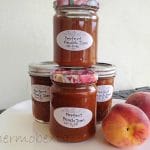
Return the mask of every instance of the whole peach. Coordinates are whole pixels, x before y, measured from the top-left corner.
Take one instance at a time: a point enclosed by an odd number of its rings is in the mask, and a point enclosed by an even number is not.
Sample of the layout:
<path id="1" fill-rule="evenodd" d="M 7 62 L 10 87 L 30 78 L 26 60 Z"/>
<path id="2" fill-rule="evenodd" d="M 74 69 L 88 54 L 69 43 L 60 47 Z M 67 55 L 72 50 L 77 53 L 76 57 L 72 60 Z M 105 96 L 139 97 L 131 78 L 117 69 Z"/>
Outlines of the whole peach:
<path id="1" fill-rule="evenodd" d="M 127 99 L 126 103 L 128 103 L 134 105 L 138 107 L 144 111 L 150 120 L 150 92 L 136 92 L 130 95 L 129 96 Z"/>
<path id="2" fill-rule="evenodd" d="M 148 118 L 144 112 L 140 109 L 137 107 L 133 105 L 124 103 L 125 104 L 117 104 L 114 106 L 112 108 L 108 115 L 106 116 L 102 122 L 102 131 L 105 138 L 109 143 L 117 147 L 123 148 L 126 147 L 131 146 L 138 145 L 142 143 L 149 137 L 150 129 L 150 122 Z"/>

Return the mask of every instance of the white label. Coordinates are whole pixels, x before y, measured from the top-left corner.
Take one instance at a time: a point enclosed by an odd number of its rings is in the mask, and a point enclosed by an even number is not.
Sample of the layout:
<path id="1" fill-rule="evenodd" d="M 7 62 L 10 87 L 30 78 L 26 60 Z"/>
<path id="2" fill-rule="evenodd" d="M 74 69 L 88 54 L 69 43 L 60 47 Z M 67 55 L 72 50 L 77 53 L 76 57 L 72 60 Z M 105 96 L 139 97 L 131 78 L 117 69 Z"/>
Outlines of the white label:
<path id="1" fill-rule="evenodd" d="M 92 37 L 89 33 L 79 30 L 67 30 L 60 32 L 57 36 L 57 42 L 60 47 L 66 50 L 74 51 L 78 51 L 85 50 L 92 46 L 93 42 L 93 38 Z"/>
<path id="2" fill-rule="evenodd" d="M 40 85 L 37 84 L 33 84 L 32 87 L 32 97 L 37 101 L 42 102 L 46 102 L 50 101 L 50 86 Z"/>
<path id="3" fill-rule="evenodd" d="M 61 125 L 68 128 L 80 128 L 86 126 L 92 119 L 92 112 L 90 110 L 82 108 L 66 107 L 61 107 L 63 108 L 59 108 L 55 109 L 54 113 L 54 117 L 57 122 Z"/>
<path id="4" fill-rule="evenodd" d="M 97 101 L 98 102 L 103 102 L 107 101 L 112 98 L 113 90 L 113 86 L 111 85 L 100 85 L 102 86 L 97 86 L 97 99 L 96 97 Z"/>

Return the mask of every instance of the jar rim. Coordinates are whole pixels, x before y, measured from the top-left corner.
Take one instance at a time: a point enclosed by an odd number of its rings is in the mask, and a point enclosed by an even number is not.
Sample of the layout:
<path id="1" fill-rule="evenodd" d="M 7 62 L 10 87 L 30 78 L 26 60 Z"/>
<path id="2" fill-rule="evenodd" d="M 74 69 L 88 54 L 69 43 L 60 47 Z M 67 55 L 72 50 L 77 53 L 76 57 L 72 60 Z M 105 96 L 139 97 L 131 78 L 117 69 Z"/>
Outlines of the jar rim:
<path id="1" fill-rule="evenodd" d="M 112 64 L 106 63 L 97 62 L 94 68 L 96 73 L 98 74 L 98 77 L 111 77 L 116 75 L 116 66 Z"/>
<path id="2" fill-rule="evenodd" d="M 75 68 L 67 67 L 63 68 L 65 67 L 61 67 L 56 69 L 51 73 L 51 80 L 56 81 L 54 82 L 66 83 L 77 84 L 81 84 L 92 83 L 97 82 L 98 78 L 97 74 L 91 69 L 87 68 Z"/>
<path id="3" fill-rule="evenodd" d="M 43 61 L 45 62 L 34 63 L 30 63 L 29 66 L 29 75 L 34 76 L 50 76 L 50 73 L 54 68 L 58 66 L 58 64 L 57 66 L 54 62 L 50 61 Z"/>

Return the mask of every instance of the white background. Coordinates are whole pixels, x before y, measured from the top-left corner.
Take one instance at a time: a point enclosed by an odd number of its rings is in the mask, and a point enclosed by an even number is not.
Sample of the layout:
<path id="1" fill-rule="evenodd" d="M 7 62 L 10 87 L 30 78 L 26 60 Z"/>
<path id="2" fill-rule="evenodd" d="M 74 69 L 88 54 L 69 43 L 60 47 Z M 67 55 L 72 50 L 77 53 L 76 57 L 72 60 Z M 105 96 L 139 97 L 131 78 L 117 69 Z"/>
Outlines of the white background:
<path id="1" fill-rule="evenodd" d="M 28 75 L 28 64 L 32 62 L 37 62 L 51 60 L 53 59 L 53 23 L 52 19 L 54 14 L 53 4 L 53 0 L 0 0 L 0 109 L 6 108 L 16 103 L 30 98 L 30 78 Z M 98 60 L 101 61 L 115 64 L 117 67 L 117 75 L 115 85 L 115 90 L 121 90 L 150 85 L 150 0 L 102 0 L 101 9 L 98 14 L 100 16 L 99 31 L 99 37 L 98 42 L 99 46 L 98 51 Z"/>

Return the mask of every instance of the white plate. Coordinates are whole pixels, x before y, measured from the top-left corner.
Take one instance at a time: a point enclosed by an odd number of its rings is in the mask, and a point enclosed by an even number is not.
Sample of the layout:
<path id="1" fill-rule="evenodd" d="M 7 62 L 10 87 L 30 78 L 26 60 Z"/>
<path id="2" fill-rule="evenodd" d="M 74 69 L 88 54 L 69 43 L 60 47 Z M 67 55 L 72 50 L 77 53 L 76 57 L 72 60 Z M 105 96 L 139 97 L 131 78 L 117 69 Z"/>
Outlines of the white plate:
<path id="1" fill-rule="evenodd" d="M 27 101 L 25 101 L 14 106 L 9 109 L 2 114 L 0 116 L 0 150 L 78 150 L 116 150 L 119 148 L 116 148 L 106 142 L 103 137 L 100 126 L 97 126 L 97 131 L 95 136 L 91 139 L 84 142 L 76 143 L 65 143 L 56 141 L 50 134 L 49 132 L 48 125 L 44 124 L 40 124 L 34 121 L 31 110 L 31 100 Z M 150 139 L 148 139 L 145 143 L 139 146 L 126 149 L 124 150 L 149 150 L 150 144 Z M 113 104 L 119 103 L 123 103 L 124 101 L 123 100 L 113 99 Z"/>

